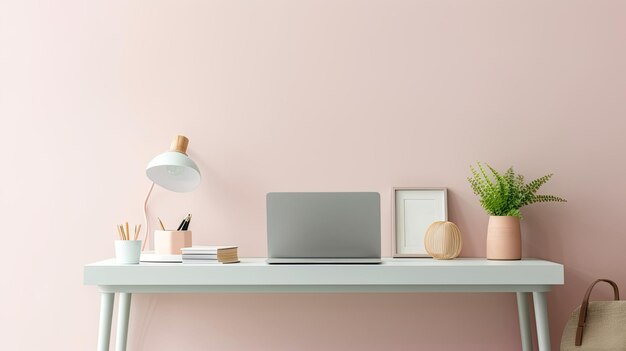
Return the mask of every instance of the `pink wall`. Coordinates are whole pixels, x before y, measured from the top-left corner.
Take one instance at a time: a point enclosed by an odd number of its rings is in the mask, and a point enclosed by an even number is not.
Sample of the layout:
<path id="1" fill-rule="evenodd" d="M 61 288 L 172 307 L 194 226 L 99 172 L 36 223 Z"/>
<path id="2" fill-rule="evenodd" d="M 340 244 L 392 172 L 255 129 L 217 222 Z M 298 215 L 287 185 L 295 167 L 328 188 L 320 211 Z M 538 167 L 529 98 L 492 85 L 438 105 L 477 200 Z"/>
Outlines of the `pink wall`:
<path id="1" fill-rule="evenodd" d="M 141 202 L 149 184 L 143 170 L 150 157 L 166 149 L 174 133 L 190 136 L 190 155 L 197 160 L 205 177 L 198 191 L 184 195 L 156 190 L 150 209 L 170 224 L 192 211 L 196 243 L 237 243 L 243 256 L 265 256 L 264 194 L 269 191 L 372 190 L 382 194 L 383 255 L 390 255 L 390 187 L 395 186 L 448 186 L 450 218 L 463 230 L 466 257 L 483 257 L 487 219 L 466 181 L 469 164 L 481 159 L 501 169 L 512 165 L 531 178 L 553 171 L 556 175 L 544 190 L 568 198 L 568 204 L 538 205 L 524 210 L 524 256 L 560 261 L 566 265 L 566 286 L 555 288 L 549 298 L 553 344 L 557 346 L 563 325 L 592 278 L 613 277 L 626 291 L 624 212 L 626 162 L 623 157 L 626 103 L 626 3 L 618 1 L 286 0 L 252 1 L 4 1 L 0 3 L 0 122 L 3 165 L 0 174 L 0 213 L 4 225 L 0 329 L 3 350 L 94 350 L 100 304 L 96 288 L 82 286 L 82 265 L 112 256 L 113 225 L 125 219 L 141 222 Z M 129 350 L 378 350 L 418 349 L 519 350 L 515 297 L 504 294 L 478 295 L 381 294 L 365 295 L 217 295 L 135 296 Z"/>

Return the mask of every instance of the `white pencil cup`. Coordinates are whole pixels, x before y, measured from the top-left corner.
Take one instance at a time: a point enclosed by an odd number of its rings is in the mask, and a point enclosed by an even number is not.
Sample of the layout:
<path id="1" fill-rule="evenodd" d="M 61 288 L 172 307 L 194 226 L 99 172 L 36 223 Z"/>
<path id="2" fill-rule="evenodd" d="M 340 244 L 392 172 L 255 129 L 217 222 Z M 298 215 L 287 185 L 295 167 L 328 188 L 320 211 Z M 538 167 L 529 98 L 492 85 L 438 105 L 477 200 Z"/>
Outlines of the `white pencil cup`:
<path id="1" fill-rule="evenodd" d="M 141 247 L 142 240 L 115 240 L 115 245 L 116 263 L 121 264 L 139 264 L 140 261 Z"/>

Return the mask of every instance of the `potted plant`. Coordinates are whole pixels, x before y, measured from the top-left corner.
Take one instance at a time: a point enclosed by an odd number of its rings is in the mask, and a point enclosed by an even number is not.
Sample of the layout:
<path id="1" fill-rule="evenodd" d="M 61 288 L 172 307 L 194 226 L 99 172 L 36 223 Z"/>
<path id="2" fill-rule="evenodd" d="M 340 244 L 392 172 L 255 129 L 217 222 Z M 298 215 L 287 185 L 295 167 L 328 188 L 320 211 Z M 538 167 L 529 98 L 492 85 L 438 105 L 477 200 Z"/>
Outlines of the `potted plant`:
<path id="1" fill-rule="evenodd" d="M 480 203 L 490 216 L 487 235 L 487 258 L 495 260 L 516 260 L 521 259 L 521 243 L 520 220 L 522 216 L 520 210 L 524 206 L 540 202 L 566 202 L 566 200 L 557 196 L 537 194 L 539 188 L 549 180 L 553 174 L 549 174 L 525 184 L 524 176 L 515 173 L 511 166 L 503 175 L 487 164 L 486 165 L 491 174 L 487 174 L 482 164 L 478 161 L 477 168 L 470 165 L 472 176 L 468 180 L 475 194 L 480 197 Z"/>

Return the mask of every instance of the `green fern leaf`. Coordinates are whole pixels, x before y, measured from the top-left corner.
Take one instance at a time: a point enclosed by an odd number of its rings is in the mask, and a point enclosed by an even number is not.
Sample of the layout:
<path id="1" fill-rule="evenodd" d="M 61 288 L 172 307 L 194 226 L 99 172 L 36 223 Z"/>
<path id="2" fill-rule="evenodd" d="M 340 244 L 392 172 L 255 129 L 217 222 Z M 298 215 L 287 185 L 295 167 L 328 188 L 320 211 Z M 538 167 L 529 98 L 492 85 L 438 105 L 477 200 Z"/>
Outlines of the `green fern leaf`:
<path id="1" fill-rule="evenodd" d="M 532 203 L 543 202 L 566 202 L 566 199 L 551 195 L 538 195 L 536 194 L 540 187 L 548 181 L 554 174 L 549 174 L 534 180 L 526 184 L 523 176 L 515 173 L 513 167 L 508 168 L 503 174 L 496 170 L 488 164 L 484 164 L 491 174 L 489 175 L 481 163 L 477 161 L 477 168 L 470 165 L 471 176 L 467 178 L 474 192 L 480 199 L 479 201 L 488 214 L 496 216 L 510 216 L 523 217 L 519 209 Z"/>

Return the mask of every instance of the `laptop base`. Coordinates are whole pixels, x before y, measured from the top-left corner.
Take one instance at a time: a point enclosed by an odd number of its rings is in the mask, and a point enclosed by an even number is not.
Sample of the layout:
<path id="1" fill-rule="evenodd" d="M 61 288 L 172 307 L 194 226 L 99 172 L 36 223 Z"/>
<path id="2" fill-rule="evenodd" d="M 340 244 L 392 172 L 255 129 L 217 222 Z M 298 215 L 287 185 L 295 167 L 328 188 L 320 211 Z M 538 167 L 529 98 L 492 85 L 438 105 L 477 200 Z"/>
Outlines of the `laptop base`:
<path id="1" fill-rule="evenodd" d="M 269 264 L 379 264 L 383 261 L 379 258 L 269 258 L 265 261 Z"/>

